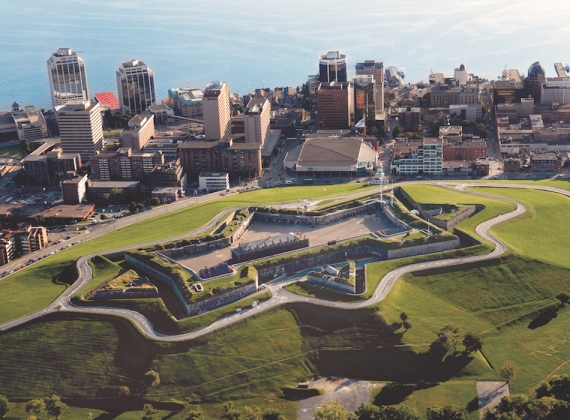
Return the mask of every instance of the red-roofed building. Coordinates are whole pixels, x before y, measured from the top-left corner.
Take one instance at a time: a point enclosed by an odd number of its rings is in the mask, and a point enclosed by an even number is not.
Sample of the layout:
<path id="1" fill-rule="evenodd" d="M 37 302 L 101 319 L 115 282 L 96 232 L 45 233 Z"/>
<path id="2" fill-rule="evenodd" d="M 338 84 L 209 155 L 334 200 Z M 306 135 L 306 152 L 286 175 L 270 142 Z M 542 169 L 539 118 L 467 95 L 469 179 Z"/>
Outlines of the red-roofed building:
<path id="1" fill-rule="evenodd" d="M 99 93 L 95 93 L 94 96 L 97 102 L 98 102 L 103 106 L 108 108 L 112 112 L 118 112 L 120 107 L 119 106 L 119 101 L 116 95 L 112 92 L 103 92 Z"/>

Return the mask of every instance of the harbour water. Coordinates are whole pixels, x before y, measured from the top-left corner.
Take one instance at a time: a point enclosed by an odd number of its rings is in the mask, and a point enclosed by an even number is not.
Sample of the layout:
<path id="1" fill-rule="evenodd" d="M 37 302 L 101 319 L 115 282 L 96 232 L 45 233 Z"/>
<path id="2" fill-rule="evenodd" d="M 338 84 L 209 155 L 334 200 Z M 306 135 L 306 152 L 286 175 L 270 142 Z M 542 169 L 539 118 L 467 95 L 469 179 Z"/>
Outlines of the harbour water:
<path id="1" fill-rule="evenodd" d="M 339 50 L 348 55 L 349 70 L 354 71 L 354 64 L 365 59 L 374 59 L 399 68 L 405 67 L 407 82 L 427 81 L 430 71 L 453 75 L 453 69 L 463 62 L 472 73 L 490 79 L 496 78 L 505 67 L 518 69 L 524 74 L 533 61 L 540 61 L 549 76 L 555 76 L 554 62 L 570 62 L 570 54 L 565 41 L 570 33 L 570 3 L 553 0 L 505 2 L 486 0 L 411 0 L 399 2 L 364 0 L 354 3 L 338 0 L 171 0 L 160 2 L 145 0 L 29 0 L 24 3 L 4 0 L 0 17 L 0 110 L 9 108 L 15 100 L 21 105 L 51 108 L 46 62 L 51 52 L 60 47 L 71 47 L 85 60 L 90 94 L 103 91 L 116 91 L 115 72 L 120 62 L 133 58 L 145 61 L 155 73 L 157 99 L 167 97 L 167 88 L 190 86 L 202 88 L 212 79 L 229 81 L 230 91 L 242 94 L 256 87 L 298 86 L 318 70 L 318 55 L 330 50 Z"/>

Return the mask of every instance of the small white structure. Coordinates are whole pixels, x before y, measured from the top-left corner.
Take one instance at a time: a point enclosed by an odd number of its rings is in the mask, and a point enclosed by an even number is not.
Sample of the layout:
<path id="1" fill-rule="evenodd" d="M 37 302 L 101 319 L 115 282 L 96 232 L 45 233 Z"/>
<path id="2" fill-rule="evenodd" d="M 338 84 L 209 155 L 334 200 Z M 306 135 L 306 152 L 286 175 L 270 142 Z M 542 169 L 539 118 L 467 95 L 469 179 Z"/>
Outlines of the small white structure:
<path id="1" fill-rule="evenodd" d="M 339 272 L 340 271 L 331 266 L 326 266 L 324 270 L 326 273 L 334 276 L 338 276 Z"/>
<path id="2" fill-rule="evenodd" d="M 229 189 L 229 173 L 203 173 L 199 175 L 199 188 L 202 190 L 213 191 L 217 191 Z"/>

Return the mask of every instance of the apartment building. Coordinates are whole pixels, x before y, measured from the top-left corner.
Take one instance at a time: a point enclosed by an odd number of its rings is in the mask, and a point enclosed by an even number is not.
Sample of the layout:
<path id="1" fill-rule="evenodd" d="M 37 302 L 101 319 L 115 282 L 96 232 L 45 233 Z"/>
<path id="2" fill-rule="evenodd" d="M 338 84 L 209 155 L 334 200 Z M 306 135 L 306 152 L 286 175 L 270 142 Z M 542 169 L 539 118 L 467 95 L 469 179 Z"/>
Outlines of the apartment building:
<path id="1" fill-rule="evenodd" d="M 318 101 L 318 113 L 319 129 L 323 129 L 327 130 L 334 129 L 345 129 L 350 127 L 352 122 L 351 117 L 352 111 L 351 106 L 353 86 L 351 82 L 332 82 L 330 83 L 321 83 L 317 91 Z"/>
<path id="2" fill-rule="evenodd" d="M 271 106 L 269 102 L 266 98 L 254 98 L 249 101 L 243 117 L 244 123 L 244 131 L 246 143 L 260 144 L 264 144 L 269 134 L 270 126 Z"/>
<path id="3" fill-rule="evenodd" d="M 64 153 L 80 153 L 82 162 L 87 162 L 92 154 L 102 149 L 103 145 L 103 128 L 100 104 L 96 102 L 92 102 L 88 100 L 78 100 L 69 102 L 64 106 L 56 108 L 62 148 Z"/>
<path id="4" fill-rule="evenodd" d="M 159 151 L 155 153 L 138 152 L 134 152 L 129 148 L 120 148 L 115 152 L 99 152 L 91 156 L 90 163 L 92 179 L 103 181 L 125 181 L 129 180 L 144 181 L 156 166 L 164 163 L 164 155 Z"/>
<path id="5" fill-rule="evenodd" d="M 229 94 L 229 88 L 226 82 L 220 81 L 218 82 L 212 82 L 207 85 L 202 100 L 202 104 L 204 124 L 204 135 L 206 140 L 220 140 L 230 135 L 230 128 L 231 110 Z"/>
<path id="6" fill-rule="evenodd" d="M 137 114 L 129 121 L 126 127 L 122 130 L 120 135 L 121 147 L 125 148 L 129 148 L 133 151 L 141 151 L 148 143 L 150 139 L 155 134 L 154 115 L 145 113 L 146 114 Z"/>

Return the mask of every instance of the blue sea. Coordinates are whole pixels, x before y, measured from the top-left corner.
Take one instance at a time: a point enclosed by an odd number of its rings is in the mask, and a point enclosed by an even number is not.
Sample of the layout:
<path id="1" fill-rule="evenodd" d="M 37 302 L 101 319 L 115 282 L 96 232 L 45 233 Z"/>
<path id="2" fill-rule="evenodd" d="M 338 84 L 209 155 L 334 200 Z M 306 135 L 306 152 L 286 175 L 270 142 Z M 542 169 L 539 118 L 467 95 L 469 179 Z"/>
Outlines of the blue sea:
<path id="1" fill-rule="evenodd" d="M 213 79 L 228 81 L 231 91 L 243 94 L 257 87 L 298 86 L 318 70 L 318 56 L 329 50 L 339 50 L 347 55 L 351 70 L 357 62 L 367 59 L 383 61 L 386 66 L 405 67 L 407 82 L 427 81 L 431 71 L 452 75 L 454 68 L 464 63 L 471 73 L 490 79 L 496 78 L 505 67 L 518 69 L 524 74 L 533 62 L 540 61 L 549 76 L 555 76 L 553 64 L 570 62 L 570 49 L 566 46 L 570 33 L 570 3 L 552 0 L 504 2 L 485 0 L 414 0 L 400 1 L 362 0 L 355 2 L 332 0 L 211 0 L 122 1 L 118 0 L 30 0 L 22 2 L 4 0 L 0 9 L 0 110 L 9 108 L 13 102 L 47 108 L 51 107 L 46 61 L 58 47 L 71 47 L 85 60 L 90 94 L 103 91 L 116 91 L 114 73 L 119 63 L 132 58 L 145 61 L 155 73 L 157 99 L 167 97 L 168 88 L 191 86 L 202 88 Z"/>

